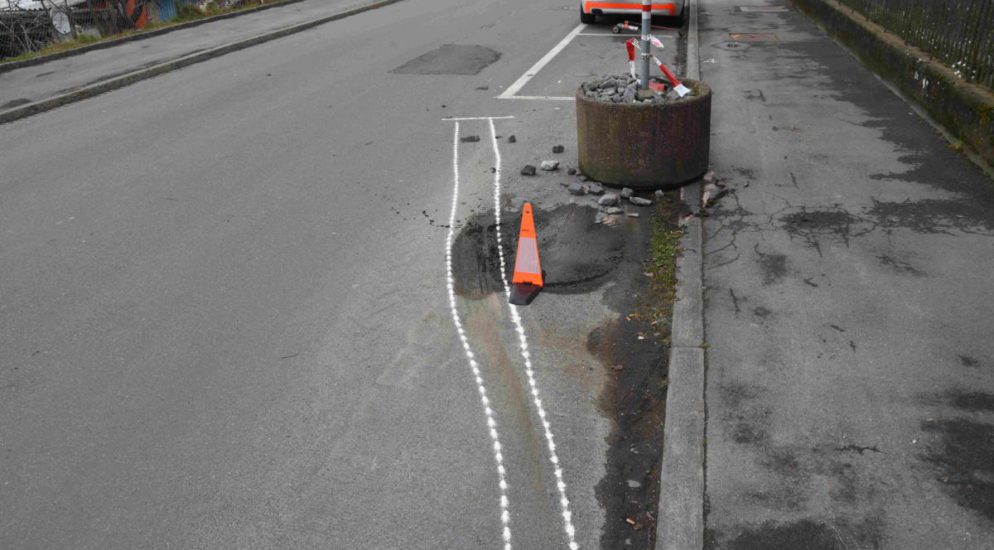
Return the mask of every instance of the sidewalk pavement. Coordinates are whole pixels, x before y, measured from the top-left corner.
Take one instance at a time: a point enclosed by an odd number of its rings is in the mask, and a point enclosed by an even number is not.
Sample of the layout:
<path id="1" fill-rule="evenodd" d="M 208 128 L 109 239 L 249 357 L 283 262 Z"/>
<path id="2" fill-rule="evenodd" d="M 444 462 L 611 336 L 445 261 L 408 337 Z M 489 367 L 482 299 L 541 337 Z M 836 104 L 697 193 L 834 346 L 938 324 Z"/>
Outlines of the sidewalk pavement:
<path id="1" fill-rule="evenodd" d="M 712 164 L 734 191 L 705 222 L 707 385 L 705 547 L 736 549 L 990 549 L 994 543 L 994 291 L 994 183 L 949 147 L 937 131 L 804 16 L 780 2 L 700 0 L 702 77 L 714 88 Z M 730 33 L 762 33 L 727 49 Z"/>
<path id="2" fill-rule="evenodd" d="M 312 20 L 368 3 L 360 0 L 305 0 L 299 2 L 175 31 L 124 43 L 108 48 L 90 51 L 79 55 L 0 73 L 0 112 L 20 105 L 47 99 L 137 70 L 271 31 Z"/>

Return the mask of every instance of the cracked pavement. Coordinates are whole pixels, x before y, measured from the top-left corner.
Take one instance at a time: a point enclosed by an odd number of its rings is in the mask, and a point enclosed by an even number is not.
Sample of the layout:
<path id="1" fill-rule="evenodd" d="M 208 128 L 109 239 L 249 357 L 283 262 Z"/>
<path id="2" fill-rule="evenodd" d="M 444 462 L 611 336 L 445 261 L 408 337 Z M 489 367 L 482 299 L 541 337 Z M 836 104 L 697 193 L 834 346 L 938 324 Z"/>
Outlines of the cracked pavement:
<path id="1" fill-rule="evenodd" d="M 864 68 L 792 7 L 783 12 L 743 13 L 727 2 L 702 0 L 702 77 L 714 87 L 712 166 L 733 191 L 705 220 L 705 256 L 707 371 L 706 548 L 727 549 L 817 548 L 990 549 L 994 528 L 994 344 L 989 337 L 994 293 L 988 278 L 994 269 L 994 187 L 983 173 L 949 148 L 941 136 Z M 777 39 L 730 51 L 711 46 L 728 39 L 728 32 L 772 32 Z"/>

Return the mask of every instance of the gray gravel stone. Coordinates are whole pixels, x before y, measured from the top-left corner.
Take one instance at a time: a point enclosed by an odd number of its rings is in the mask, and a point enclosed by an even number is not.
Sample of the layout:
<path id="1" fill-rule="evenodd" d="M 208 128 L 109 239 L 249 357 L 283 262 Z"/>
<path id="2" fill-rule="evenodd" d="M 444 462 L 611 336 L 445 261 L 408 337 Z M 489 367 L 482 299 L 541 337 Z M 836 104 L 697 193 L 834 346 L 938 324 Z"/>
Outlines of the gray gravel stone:
<path id="1" fill-rule="evenodd" d="M 510 143 L 516 143 L 517 140 L 516 139 L 515 135 L 512 135 L 508 137 L 507 142 Z"/>
<path id="2" fill-rule="evenodd" d="M 569 168 L 567 172 L 569 176 L 570 175 L 575 175 L 577 174 L 577 170 L 574 168 Z"/>
<path id="3" fill-rule="evenodd" d="M 536 173 L 536 167 L 532 165 L 525 165 L 521 170 L 521 175 L 526 176 L 534 176 Z"/>
<path id="4" fill-rule="evenodd" d="M 628 217 L 637 218 L 640 216 L 638 212 L 627 212 L 626 214 Z"/>
<path id="5" fill-rule="evenodd" d="M 633 197 L 629 197 L 629 201 L 633 204 L 637 206 L 650 206 L 653 204 L 653 200 L 635 196 L 631 196 Z"/>
<path id="6" fill-rule="evenodd" d="M 634 193 L 634 191 L 630 188 L 626 188 L 628 187 L 622 189 L 620 196 L 623 199 L 627 199 L 632 197 Z"/>
<path id="7" fill-rule="evenodd" d="M 595 182 L 591 182 L 588 186 L 588 193 L 592 195 L 601 195 L 605 193 L 604 187 L 600 184 Z"/>
<path id="8" fill-rule="evenodd" d="M 598 199 L 598 204 L 601 206 L 616 206 L 619 202 L 619 196 L 615 193 L 607 193 Z"/>
<path id="9" fill-rule="evenodd" d="M 553 171 L 558 170 L 559 166 L 559 161 L 549 160 L 542 161 L 540 166 L 541 170 L 546 171 Z"/>
<path id="10" fill-rule="evenodd" d="M 464 143 L 472 143 L 479 142 L 481 138 L 477 135 L 472 135 L 468 136 L 462 137 L 460 141 Z"/>
<path id="11" fill-rule="evenodd" d="M 623 214 L 624 210 L 618 207 L 608 207 L 604 208 L 604 213 L 610 215 L 614 215 Z"/>
<path id="12" fill-rule="evenodd" d="M 555 154 L 559 154 L 563 153 L 565 149 L 563 145 L 557 145 L 553 147 L 553 153 Z"/>
<path id="13" fill-rule="evenodd" d="M 579 183 L 573 183 L 568 186 L 567 190 L 571 195 L 580 196 L 587 194 L 587 188 Z"/>

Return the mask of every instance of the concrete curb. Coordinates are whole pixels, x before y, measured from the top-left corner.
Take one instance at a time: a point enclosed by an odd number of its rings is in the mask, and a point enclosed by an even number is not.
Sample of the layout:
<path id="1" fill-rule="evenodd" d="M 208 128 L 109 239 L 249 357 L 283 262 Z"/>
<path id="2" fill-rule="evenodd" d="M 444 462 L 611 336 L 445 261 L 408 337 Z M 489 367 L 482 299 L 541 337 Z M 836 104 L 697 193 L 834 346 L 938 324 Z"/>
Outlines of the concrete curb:
<path id="1" fill-rule="evenodd" d="M 55 60 L 82 54 L 91 51 L 110 48 L 121 44 L 145 39 L 175 31 L 193 27 L 212 22 L 250 14 L 303 1 L 304 0 L 283 0 L 283 1 L 245 9 L 153 30 L 138 33 L 124 37 L 95 43 L 64 51 L 19 61 L 9 62 L 0 62 L 0 73 L 6 72 Z"/>
<path id="2" fill-rule="evenodd" d="M 671 346 L 662 461 L 660 477 L 660 495 L 656 534 L 656 550 L 702 550 L 704 543 L 705 446 L 706 413 L 705 396 L 704 303 L 703 270 L 703 226 L 701 218 L 694 217 L 687 223 L 681 243 L 682 253 L 677 262 L 677 294 L 673 310 Z M 698 0 L 689 0 L 690 13 L 687 50 L 687 78 L 700 80 L 698 20 Z M 696 183 L 682 189 L 683 201 L 698 209 L 701 202 L 701 185 Z"/>
<path id="3" fill-rule="evenodd" d="M 969 83 L 957 77 L 950 68 L 932 58 L 925 52 L 907 44 L 899 37 L 854 11 L 841 5 L 835 0 L 791 0 L 792 4 L 816 22 L 825 32 L 852 52 L 861 62 L 893 85 L 904 95 L 913 100 L 952 135 L 966 144 L 987 164 L 994 164 L 994 92 L 984 87 Z"/>
<path id="4" fill-rule="evenodd" d="M 293 34 L 334 21 L 397 3 L 403 0 L 381 0 L 357 7 L 349 9 L 324 17 L 272 31 L 246 39 L 234 42 L 129 73 L 125 75 L 87 86 L 68 93 L 19 106 L 0 113 L 0 124 L 8 123 L 130 85 L 136 82 L 154 77 L 184 67 L 222 56 L 226 54 Z"/>

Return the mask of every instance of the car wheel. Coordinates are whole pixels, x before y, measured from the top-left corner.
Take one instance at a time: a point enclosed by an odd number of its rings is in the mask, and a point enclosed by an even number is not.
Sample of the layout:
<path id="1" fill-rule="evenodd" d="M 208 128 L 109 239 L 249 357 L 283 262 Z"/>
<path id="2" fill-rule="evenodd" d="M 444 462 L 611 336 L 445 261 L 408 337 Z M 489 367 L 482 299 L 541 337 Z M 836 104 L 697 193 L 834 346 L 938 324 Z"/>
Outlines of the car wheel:
<path id="1" fill-rule="evenodd" d="M 580 15 L 580 19 L 581 23 L 587 24 L 591 24 L 595 23 L 596 15 L 592 13 L 588 14 L 583 12 L 582 6 L 581 5 Z"/>

